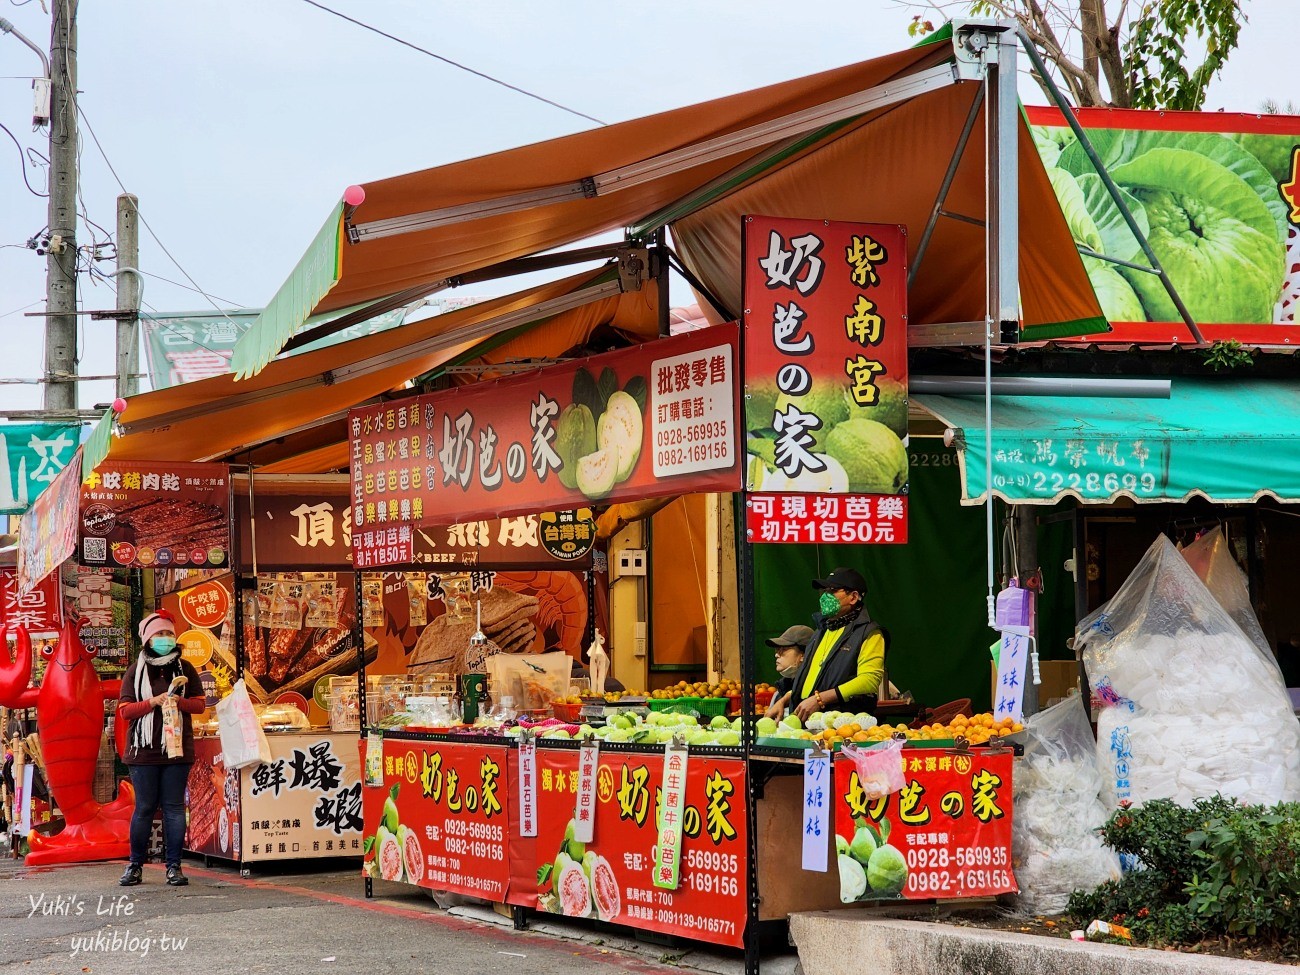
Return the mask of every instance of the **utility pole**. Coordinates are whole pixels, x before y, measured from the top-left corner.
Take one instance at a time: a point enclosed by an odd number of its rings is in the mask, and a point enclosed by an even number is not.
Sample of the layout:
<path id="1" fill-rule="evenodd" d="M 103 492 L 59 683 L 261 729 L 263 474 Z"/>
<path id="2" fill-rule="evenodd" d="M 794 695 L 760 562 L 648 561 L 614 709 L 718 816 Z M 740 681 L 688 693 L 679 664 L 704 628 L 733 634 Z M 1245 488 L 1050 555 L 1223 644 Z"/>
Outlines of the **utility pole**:
<path id="1" fill-rule="evenodd" d="M 76 21 L 78 0 L 54 0 L 51 39 L 51 81 L 50 174 L 48 220 L 50 243 L 47 259 L 46 357 L 44 407 L 49 412 L 68 412 L 77 409 L 76 354 L 77 246 L 76 242 L 78 173 L 77 79 L 77 40 Z"/>
<path id="2" fill-rule="evenodd" d="M 117 318 L 116 366 L 117 370 L 116 396 L 124 398 L 138 393 L 138 333 L 140 302 L 142 289 L 139 268 L 138 214 L 138 198 L 131 194 L 122 194 L 117 197 L 116 260 L 117 311 L 132 314 Z"/>

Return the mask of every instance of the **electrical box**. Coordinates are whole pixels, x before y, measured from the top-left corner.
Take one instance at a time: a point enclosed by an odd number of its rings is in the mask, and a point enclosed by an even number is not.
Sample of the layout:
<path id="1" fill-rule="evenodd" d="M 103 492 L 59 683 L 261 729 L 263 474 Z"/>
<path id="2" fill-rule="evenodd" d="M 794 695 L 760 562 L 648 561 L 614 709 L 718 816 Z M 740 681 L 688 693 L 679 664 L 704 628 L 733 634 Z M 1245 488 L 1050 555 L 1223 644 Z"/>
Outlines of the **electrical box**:
<path id="1" fill-rule="evenodd" d="M 39 126 L 49 123 L 51 115 L 51 83 L 49 78 L 35 78 L 32 83 L 34 94 L 33 119 L 33 126 Z"/>
<path id="2" fill-rule="evenodd" d="M 635 657 L 641 658 L 647 656 L 648 630 L 647 622 L 639 621 L 634 624 L 634 642 L 633 653 Z"/>
<path id="3" fill-rule="evenodd" d="M 624 549 L 619 552 L 617 566 L 618 576 L 646 576 L 648 562 L 646 549 Z"/>

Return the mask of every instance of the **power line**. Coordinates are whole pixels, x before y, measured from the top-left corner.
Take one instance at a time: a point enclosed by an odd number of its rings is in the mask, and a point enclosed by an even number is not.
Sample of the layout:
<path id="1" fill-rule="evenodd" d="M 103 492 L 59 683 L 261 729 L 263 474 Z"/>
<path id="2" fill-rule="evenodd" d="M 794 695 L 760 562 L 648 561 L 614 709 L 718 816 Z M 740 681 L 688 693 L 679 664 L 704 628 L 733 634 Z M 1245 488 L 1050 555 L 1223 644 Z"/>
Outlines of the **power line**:
<path id="1" fill-rule="evenodd" d="M 323 5 L 315 0 L 303 0 L 303 2 L 372 32 L 457 68 L 496 84 L 602 126 L 608 123 L 525 89 L 492 76 L 422 47 Z"/>
<path id="2" fill-rule="evenodd" d="M 7 127 L 0 123 L 0 128 L 11 138 L 18 150 L 22 169 L 23 178 L 28 190 L 34 195 L 41 198 L 48 198 L 48 192 L 42 193 L 34 189 L 28 179 L 27 174 L 27 158 L 22 146 L 14 135 Z"/>
<path id="3" fill-rule="evenodd" d="M 181 273 L 192 285 L 195 292 L 203 296 L 219 314 L 233 325 L 233 321 L 208 293 L 204 291 L 172 254 L 158 236 L 142 212 L 137 205 L 136 214 L 152 238 Z M 91 136 L 100 154 L 124 195 L 129 192 L 113 166 L 80 104 L 77 104 L 77 111 Z"/>

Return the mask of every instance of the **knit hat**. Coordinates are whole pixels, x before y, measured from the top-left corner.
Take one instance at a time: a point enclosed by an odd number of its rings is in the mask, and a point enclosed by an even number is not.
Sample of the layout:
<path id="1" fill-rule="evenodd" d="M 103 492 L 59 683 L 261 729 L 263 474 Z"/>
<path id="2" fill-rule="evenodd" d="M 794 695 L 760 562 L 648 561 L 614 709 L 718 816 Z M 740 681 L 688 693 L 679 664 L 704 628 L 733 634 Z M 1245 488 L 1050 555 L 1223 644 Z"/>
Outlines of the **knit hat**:
<path id="1" fill-rule="evenodd" d="M 141 622 L 138 628 L 142 645 L 147 645 L 152 637 L 164 630 L 175 630 L 175 618 L 168 610 L 161 610 L 145 617 Z"/>

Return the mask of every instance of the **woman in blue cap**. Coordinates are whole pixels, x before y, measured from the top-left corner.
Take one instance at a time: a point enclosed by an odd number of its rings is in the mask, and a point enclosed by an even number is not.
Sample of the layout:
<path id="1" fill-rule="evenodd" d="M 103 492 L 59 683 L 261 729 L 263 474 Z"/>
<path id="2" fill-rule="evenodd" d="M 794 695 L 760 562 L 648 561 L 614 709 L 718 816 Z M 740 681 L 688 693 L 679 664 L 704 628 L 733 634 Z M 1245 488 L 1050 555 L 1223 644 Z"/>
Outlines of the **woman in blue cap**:
<path id="1" fill-rule="evenodd" d="M 808 644 L 809 650 L 793 684 L 794 715 L 805 721 L 811 714 L 826 710 L 874 713 L 884 674 L 888 640 L 886 632 L 871 619 L 864 602 L 867 587 L 864 577 L 853 568 L 841 567 L 832 571 L 826 578 L 813 581 L 813 588 L 820 591 L 816 628 Z"/>

